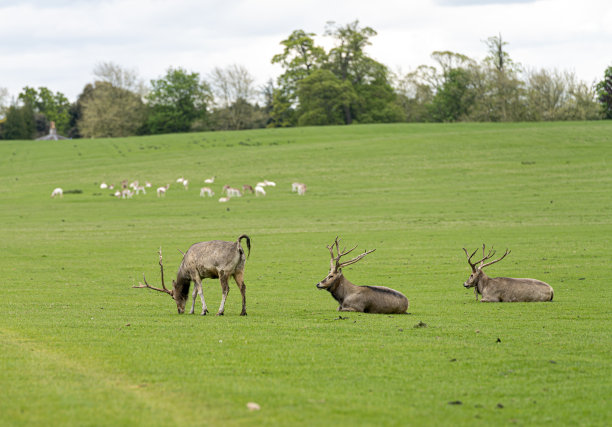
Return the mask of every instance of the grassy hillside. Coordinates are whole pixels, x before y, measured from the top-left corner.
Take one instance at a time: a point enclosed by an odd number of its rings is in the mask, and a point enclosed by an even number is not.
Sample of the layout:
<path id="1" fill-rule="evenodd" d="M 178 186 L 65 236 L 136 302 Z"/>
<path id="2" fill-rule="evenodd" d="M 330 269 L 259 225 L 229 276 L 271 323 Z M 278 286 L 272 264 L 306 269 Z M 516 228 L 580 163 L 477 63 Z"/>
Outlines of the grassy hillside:
<path id="1" fill-rule="evenodd" d="M 413 125 L 409 124 L 261 130 L 99 140 L 0 142 L 0 239 L 2 243 L 0 285 L 0 386 L 6 397 L 0 401 L 0 425 L 108 425 L 466 425 L 517 424 L 608 425 L 611 419 L 610 253 L 612 230 L 612 122 L 582 123 Z M 240 293 L 232 282 L 224 316 L 176 315 L 176 305 L 167 295 L 133 287 L 145 273 L 150 284 L 160 286 L 157 249 L 162 245 L 167 282 L 171 282 L 184 252 L 193 242 L 216 239 L 235 240 L 242 232 L 252 236 L 252 252 L 246 268 L 248 317 L 240 317 Z M 410 301 L 409 316 L 338 313 L 332 295 L 313 286 L 329 272 L 328 244 L 339 234 L 347 246 L 378 250 L 343 272 L 355 284 L 389 286 L 406 294 Z M 487 270 L 491 276 L 533 277 L 550 283 L 556 292 L 553 303 L 480 304 L 462 285 L 470 273 L 462 248 L 475 249 L 484 243 L 513 253 Z M 265 197 L 246 196 L 219 204 L 223 184 L 239 187 L 265 179 L 278 183 Z M 98 186 L 102 182 L 119 184 L 123 179 L 153 183 L 147 194 L 119 200 Z M 219 282 L 207 279 L 203 289 L 210 312 L 215 313 L 221 298 Z M 214 199 L 198 197 L 204 179 L 215 175 Z M 309 185 L 303 198 L 290 191 L 294 180 Z M 55 186 L 71 191 L 61 199 L 49 198 Z M 166 198 L 157 198 L 154 188 L 171 183 Z M 180 176 L 190 180 L 188 191 L 175 183 Z M 262 410 L 249 412 L 247 402 L 258 402 Z"/>

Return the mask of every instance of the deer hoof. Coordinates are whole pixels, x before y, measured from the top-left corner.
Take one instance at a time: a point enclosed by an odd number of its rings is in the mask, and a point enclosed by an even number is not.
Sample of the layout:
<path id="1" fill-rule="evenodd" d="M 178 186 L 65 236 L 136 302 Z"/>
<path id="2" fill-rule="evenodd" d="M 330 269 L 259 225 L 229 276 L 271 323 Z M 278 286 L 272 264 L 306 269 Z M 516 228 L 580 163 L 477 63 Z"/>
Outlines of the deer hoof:
<path id="1" fill-rule="evenodd" d="M 219 316 L 223 316 L 224 314 L 224 312 L 219 312 L 215 315 Z"/>
<path id="2" fill-rule="evenodd" d="M 246 311 L 242 311 L 240 314 L 240 316 L 246 316 L 247 315 Z"/>
<path id="3" fill-rule="evenodd" d="M 208 314 L 208 310 L 203 310 L 205 311 L 202 311 L 201 315 L 204 316 L 207 314 Z"/>

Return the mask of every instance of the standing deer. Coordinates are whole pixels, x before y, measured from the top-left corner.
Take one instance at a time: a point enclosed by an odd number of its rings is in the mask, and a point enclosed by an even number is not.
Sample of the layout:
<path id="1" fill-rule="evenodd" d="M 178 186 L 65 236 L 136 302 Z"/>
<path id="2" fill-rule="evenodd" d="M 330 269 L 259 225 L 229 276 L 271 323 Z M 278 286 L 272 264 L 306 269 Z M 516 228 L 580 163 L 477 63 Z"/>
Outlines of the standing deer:
<path id="1" fill-rule="evenodd" d="M 486 256 L 485 253 L 485 246 L 483 243 L 483 258 L 473 263 L 470 261 L 478 250 L 477 248 L 470 256 L 467 250 L 463 248 L 472 271 L 468 279 L 464 284 L 464 288 L 469 288 L 474 287 L 474 292 L 478 300 L 478 294 L 482 295 L 481 302 L 531 302 L 552 301 L 553 297 L 553 288 L 545 282 L 529 278 L 508 278 L 504 277 L 490 278 L 484 273 L 483 268 L 498 262 L 505 258 L 511 252 L 507 249 L 501 258 L 485 263 L 495 255 L 495 251 L 491 248 Z"/>
<path id="2" fill-rule="evenodd" d="M 235 242 L 230 242 L 217 240 L 197 243 L 193 244 L 184 255 L 175 280 L 173 280 L 173 290 L 165 288 L 161 248 L 159 252 L 159 263 L 161 270 L 161 276 L 162 288 L 157 288 L 149 285 L 143 273 L 144 284 L 140 283 L 134 288 L 147 288 L 167 293 L 175 300 L 179 314 L 183 314 L 189 294 L 190 283 L 194 281 L 193 300 L 190 314 L 194 314 L 196 296 L 199 295 L 202 303 L 202 310 L 201 315 L 206 315 L 208 311 L 203 294 L 202 280 L 207 278 L 220 279 L 222 290 L 222 300 L 217 316 L 223 315 L 226 300 L 229 290 L 229 278 L 233 277 L 240 290 L 242 298 L 242 307 L 241 316 L 247 315 L 244 276 L 246 258 L 240 243 L 242 239 L 246 239 L 249 256 L 250 254 L 250 237 L 242 233 Z"/>
<path id="3" fill-rule="evenodd" d="M 368 254 L 375 250 L 367 251 L 351 260 L 340 263 L 340 258 L 352 252 L 357 246 L 349 250 L 339 251 L 339 240 L 337 236 L 335 242 L 331 245 L 327 247 L 331 255 L 330 272 L 323 280 L 316 284 L 317 289 L 327 289 L 339 303 L 338 311 L 351 311 L 369 313 L 394 314 L 404 314 L 408 308 L 409 302 L 407 298 L 401 293 L 388 287 L 378 286 L 356 286 L 343 276 L 342 268 L 348 265 L 356 263 Z M 334 244 L 336 248 L 337 256 L 334 255 Z"/>

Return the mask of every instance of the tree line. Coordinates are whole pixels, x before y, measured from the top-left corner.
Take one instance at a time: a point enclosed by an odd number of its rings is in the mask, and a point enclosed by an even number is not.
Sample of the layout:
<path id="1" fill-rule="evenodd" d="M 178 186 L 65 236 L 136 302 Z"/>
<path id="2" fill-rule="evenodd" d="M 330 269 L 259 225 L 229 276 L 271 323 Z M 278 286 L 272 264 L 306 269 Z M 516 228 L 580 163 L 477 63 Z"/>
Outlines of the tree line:
<path id="1" fill-rule="evenodd" d="M 282 50 L 270 60 L 282 67 L 282 74 L 259 88 L 245 66 L 237 65 L 214 69 L 205 79 L 199 73 L 172 67 L 164 75 L 145 84 L 135 72 L 111 63 L 100 63 L 94 69 L 94 82 L 86 84 L 76 101 L 71 103 L 64 95 L 44 87 L 26 87 L 9 106 L 7 90 L 0 88 L 0 139 L 31 139 L 48 133 L 50 122 L 54 122 L 58 133 L 73 138 L 93 138 L 198 131 L 363 123 L 480 121 L 493 122 L 612 119 L 612 66 L 607 68 L 601 81 L 593 86 L 579 80 L 573 73 L 558 70 L 528 69 L 513 61 L 506 49 L 507 44 L 499 34 L 485 40 L 487 56 L 480 62 L 456 52 L 438 51 L 432 53 L 433 65 L 422 65 L 407 73 L 395 72 L 366 54 L 366 49 L 377 32 L 370 27 L 362 27 L 355 21 L 343 26 L 328 22 L 324 35 L 333 39 L 333 47 L 327 50 L 315 43 L 316 34 L 297 29 L 281 42 Z"/>

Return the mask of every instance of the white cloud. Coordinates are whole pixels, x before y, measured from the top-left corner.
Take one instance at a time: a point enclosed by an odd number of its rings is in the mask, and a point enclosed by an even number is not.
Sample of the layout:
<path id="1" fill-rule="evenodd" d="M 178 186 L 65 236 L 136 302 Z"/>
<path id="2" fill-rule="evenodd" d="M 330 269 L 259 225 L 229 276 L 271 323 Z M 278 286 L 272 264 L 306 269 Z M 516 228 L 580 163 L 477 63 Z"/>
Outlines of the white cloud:
<path id="1" fill-rule="evenodd" d="M 460 52 L 479 60 L 486 56 L 486 47 L 481 41 L 500 32 L 508 44 L 507 48 L 512 58 L 526 66 L 574 70 L 580 78 L 589 82 L 602 76 L 606 67 L 612 65 L 609 48 L 612 44 L 612 7 L 607 0 L 583 0 L 578 4 L 568 0 L 491 0 L 428 0 L 413 2 L 396 0 L 362 1 L 328 1 L 290 2 L 278 0 L 201 1 L 191 0 L 114 0 L 98 1 L 72 0 L 0 1 L 0 87 L 7 87 L 14 97 L 25 86 L 44 86 L 63 93 L 73 100 L 87 83 L 93 80 L 92 69 L 97 62 L 112 61 L 126 68 L 136 69 L 145 80 L 158 78 L 171 66 L 198 72 L 204 77 L 216 66 L 223 67 L 234 63 L 246 65 L 260 85 L 281 73 L 280 67 L 270 64 L 272 56 L 281 51 L 280 42 L 297 28 L 323 35 L 326 22 L 331 20 L 343 25 L 356 19 L 379 32 L 367 49 L 370 55 L 393 69 L 400 67 L 406 71 L 424 63 L 431 64 L 430 55 L 435 49 Z M 329 47 L 330 40 L 316 39 Z"/>

